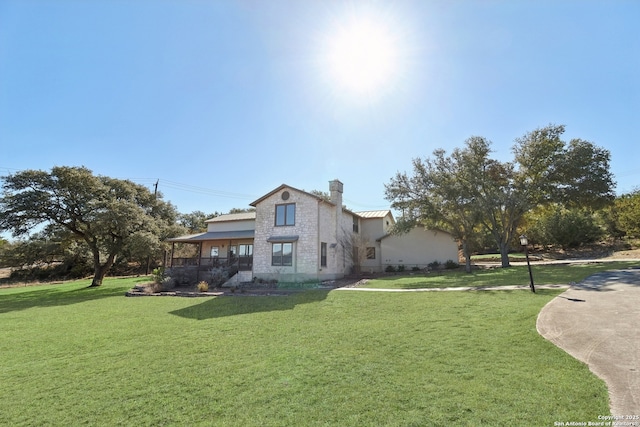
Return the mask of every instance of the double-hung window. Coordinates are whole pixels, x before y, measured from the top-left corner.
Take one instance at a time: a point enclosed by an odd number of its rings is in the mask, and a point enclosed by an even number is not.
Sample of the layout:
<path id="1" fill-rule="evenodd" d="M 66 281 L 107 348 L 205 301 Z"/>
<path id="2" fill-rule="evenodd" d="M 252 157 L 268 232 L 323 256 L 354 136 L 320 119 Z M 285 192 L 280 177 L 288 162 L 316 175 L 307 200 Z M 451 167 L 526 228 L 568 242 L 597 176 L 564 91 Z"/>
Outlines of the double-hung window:
<path id="1" fill-rule="evenodd" d="M 272 266 L 292 266 L 293 254 L 293 243 L 272 243 Z"/>
<path id="2" fill-rule="evenodd" d="M 295 203 L 288 204 L 284 204 L 276 205 L 275 220 L 275 226 L 290 226 L 295 225 Z"/>
<path id="3" fill-rule="evenodd" d="M 366 250 L 366 258 L 369 259 L 376 259 L 375 247 L 367 247 Z"/>

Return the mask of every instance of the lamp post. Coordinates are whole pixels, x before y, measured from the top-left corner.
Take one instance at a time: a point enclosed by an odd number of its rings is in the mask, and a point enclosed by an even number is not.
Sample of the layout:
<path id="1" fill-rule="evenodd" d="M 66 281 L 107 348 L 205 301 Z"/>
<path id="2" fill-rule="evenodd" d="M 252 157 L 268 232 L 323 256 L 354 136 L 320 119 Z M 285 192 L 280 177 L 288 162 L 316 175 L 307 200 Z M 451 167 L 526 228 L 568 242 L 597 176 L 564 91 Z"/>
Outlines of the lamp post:
<path id="1" fill-rule="evenodd" d="M 527 263 L 530 280 L 530 287 L 532 292 L 535 293 L 535 289 L 533 277 L 530 263 L 528 253 L 528 240 L 526 236 L 527 235 L 521 235 L 520 238 L 520 242 L 523 247 L 524 247 L 525 255 Z"/>

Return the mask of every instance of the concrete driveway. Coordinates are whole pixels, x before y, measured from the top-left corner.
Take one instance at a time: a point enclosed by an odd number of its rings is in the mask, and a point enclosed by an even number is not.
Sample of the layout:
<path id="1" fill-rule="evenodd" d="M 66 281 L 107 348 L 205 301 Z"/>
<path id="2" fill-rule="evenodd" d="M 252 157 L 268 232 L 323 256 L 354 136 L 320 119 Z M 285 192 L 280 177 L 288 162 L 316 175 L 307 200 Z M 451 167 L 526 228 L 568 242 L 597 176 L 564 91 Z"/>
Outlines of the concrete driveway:
<path id="1" fill-rule="evenodd" d="M 579 360 L 587 364 L 592 371 L 606 382 L 609 391 L 611 411 L 613 415 L 640 415 L 640 269 L 626 269 L 595 274 L 584 281 L 573 286 L 546 305 L 539 314 L 537 321 L 537 329 L 541 335 Z"/>

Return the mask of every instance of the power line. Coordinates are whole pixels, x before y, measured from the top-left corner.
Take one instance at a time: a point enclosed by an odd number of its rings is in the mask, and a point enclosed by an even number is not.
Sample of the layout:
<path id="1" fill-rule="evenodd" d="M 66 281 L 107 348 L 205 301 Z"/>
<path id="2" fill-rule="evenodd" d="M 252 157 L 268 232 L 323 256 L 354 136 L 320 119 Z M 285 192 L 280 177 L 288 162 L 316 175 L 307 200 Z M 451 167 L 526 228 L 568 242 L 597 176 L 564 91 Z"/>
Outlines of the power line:
<path id="1" fill-rule="evenodd" d="M 349 205 L 353 205 L 364 208 L 377 210 L 382 209 L 389 209 L 389 205 L 372 205 L 360 203 L 353 201 L 349 199 L 343 198 L 343 201 Z"/>

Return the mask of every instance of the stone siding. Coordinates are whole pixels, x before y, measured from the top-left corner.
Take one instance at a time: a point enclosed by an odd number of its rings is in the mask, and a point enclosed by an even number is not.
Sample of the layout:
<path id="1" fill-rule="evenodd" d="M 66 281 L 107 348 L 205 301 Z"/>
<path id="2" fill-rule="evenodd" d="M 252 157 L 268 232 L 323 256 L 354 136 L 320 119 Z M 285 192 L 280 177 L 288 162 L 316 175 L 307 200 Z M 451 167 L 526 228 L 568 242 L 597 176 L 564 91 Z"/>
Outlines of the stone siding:
<path id="1" fill-rule="evenodd" d="M 253 268 L 254 276 L 261 279 L 274 279 L 284 282 L 297 282 L 315 280 L 326 280 L 338 278 L 344 275 L 344 261 L 340 243 L 336 235 L 336 207 L 332 204 L 320 200 L 306 193 L 290 188 L 285 188 L 260 201 L 256 207 L 256 214 Z M 268 238 L 279 237 L 291 237 L 297 235 L 297 240 L 293 242 L 293 266 L 272 266 L 272 244 Z M 276 205 L 295 203 L 295 224 L 290 226 L 275 226 Z M 320 242 L 327 242 L 327 266 L 321 268 L 320 249 Z M 287 200 L 282 200 L 282 194 L 285 190 L 290 194 Z"/>

